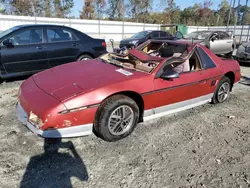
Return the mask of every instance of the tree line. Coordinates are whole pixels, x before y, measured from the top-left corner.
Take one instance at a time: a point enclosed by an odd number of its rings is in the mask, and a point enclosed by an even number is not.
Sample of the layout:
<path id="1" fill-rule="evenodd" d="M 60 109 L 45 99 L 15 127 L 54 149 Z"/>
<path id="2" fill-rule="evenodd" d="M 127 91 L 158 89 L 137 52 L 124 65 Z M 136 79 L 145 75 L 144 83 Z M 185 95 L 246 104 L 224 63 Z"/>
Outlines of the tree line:
<path id="1" fill-rule="evenodd" d="M 179 6 L 175 4 L 174 0 L 158 0 L 159 5 L 155 5 L 157 8 L 157 12 L 153 6 L 156 1 L 150 0 L 83 0 L 84 4 L 78 18 L 83 19 L 97 19 L 121 21 L 127 21 L 160 24 L 179 24 L 211 26 L 214 25 L 220 26 L 221 25 L 227 25 L 229 13 L 230 15 L 230 20 L 229 24 L 234 24 L 237 16 L 237 25 L 246 24 L 250 23 L 250 8 L 245 5 L 240 5 L 230 9 L 230 3 L 226 0 L 222 0 L 217 9 L 212 9 L 213 4 L 213 0 L 204 0 L 203 3 L 193 5 L 181 10 Z M 76 18 L 70 15 L 74 6 L 74 0 L 0 0 L 2 6 L 1 13 L 6 14 L 28 16 L 55 17 L 62 18 Z"/>

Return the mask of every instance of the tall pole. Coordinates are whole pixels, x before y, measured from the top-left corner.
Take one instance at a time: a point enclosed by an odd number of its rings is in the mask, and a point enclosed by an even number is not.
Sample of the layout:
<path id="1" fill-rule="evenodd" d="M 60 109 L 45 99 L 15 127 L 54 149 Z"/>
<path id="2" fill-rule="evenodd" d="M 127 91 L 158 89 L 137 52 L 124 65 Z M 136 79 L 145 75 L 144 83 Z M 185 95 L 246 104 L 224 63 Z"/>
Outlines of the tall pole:
<path id="1" fill-rule="evenodd" d="M 237 9 L 235 13 L 236 14 L 235 17 L 234 30 L 234 36 L 235 34 L 236 26 L 238 21 L 238 17 L 240 4 L 240 0 L 238 0 L 238 4 Z"/>
<path id="2" fill-rule="evenodd" d="M 36 23 L 36 13 L 34 5 L 34 2 L 32 0 L 31 3 L 33 15 L 35 18 L 35 25 Z"/>
<path id="3" fill-rule="evenodd" d="M 244 26 L 243 22 L 242 21 L 242 26 L 240 38 L 240 42 L 241 42 L 243 30 Z M 248 0 L 246 0 L 246 3 L 245 5 L 247 8 Z"/>
<path id="4" fill-rule="evenodd" d="M 231 11 L 232 4 L 232 0 L 230 2 L 230 6 L 228 18 L 227 23 L 227 31 L 229 26 L 230 21 Z"/>

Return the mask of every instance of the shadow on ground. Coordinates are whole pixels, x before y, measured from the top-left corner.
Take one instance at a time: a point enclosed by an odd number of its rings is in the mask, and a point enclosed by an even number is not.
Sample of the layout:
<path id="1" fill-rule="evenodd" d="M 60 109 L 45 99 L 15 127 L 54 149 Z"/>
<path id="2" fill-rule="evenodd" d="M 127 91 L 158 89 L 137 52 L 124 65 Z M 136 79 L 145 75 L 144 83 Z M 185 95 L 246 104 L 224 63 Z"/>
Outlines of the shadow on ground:
<path id="1" fill-rule="evenodd" d="M 250 67 L 250 61 L 248 62 L 242 62 L 238 61 L 240 65 L 240 66 L 249 67 Z"/>
<path id="2" fill-rule="evenodd" d="M 250 86 L 250 78 L 245 76 L 240 77 L 243 79 L 238 83 L 248 86 Z"/>
<path id="3" fill-rule="evenodd" d="M 82 160 L 75 149 L 74 144 L 70 141 L 66 142 L 62 142 L 61 139 L 45 139 L 44 144 L 44 153 L 42 154 L 31 157 L 20 185 L 21 188 L 38 188 L 42 187 L 51 188 L 55 188 L 59 187 L 68 188 L 72 187 L 72 184 L 70 178 L 75 177 L 82 181 L 88 181 L 88 175 L 87 170 Z M 62 148 L 67 149 L 67 152 L 58 152 Z"/>

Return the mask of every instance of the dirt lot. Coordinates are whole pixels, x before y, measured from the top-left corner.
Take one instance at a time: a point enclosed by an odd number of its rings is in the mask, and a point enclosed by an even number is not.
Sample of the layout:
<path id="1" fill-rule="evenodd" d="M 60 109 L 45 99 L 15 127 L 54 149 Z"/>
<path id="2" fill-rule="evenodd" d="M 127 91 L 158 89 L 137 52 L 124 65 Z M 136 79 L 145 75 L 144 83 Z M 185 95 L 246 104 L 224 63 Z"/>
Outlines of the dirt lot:
<path id="1" fill-rule="evenodd" d="M 116 187 L 139 187 L 143 188 L 182 187 L 250 187 L 250 74 L 250 67 L 242 67 L 242 81 L 234 90 L 229 101 L 223 104 L 213 106 L 209 104 L 183 112 L 139 125 L 132 135 L 121 141 L 114 143 L 107 143 L 93 136 L 62 140 L 53 145 L 34 135 L 16 120 L 15 112 L 16 94 L 21 81 L 10 82 L 0 85 L 0 187 L 9 188 L 20 187 L 92 187 L 96 188 L 103 187 L 111 188 Z"/>

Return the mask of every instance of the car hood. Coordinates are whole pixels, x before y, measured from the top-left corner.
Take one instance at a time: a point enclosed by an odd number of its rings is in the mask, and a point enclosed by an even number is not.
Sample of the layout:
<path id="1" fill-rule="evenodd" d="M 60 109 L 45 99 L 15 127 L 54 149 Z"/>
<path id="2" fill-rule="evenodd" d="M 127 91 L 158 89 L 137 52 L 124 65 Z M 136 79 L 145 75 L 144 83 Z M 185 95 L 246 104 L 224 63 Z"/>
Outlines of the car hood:
<path id="1" fill-rule="evenodd" d="M 81 61 L 70 63 L 55 67 L 41 72 L 33 76 L 33 79 L 37 86 L 45 92 L 61 101 L 62 102 L 68 99 L 76 96 L 80 94 L 119 82 L 128 80 L 136 78 L 147 75 L 146 73 L 131 70 L 127 69 L 123 69 L 110 64 L 104 63 L 96 59 L 92 60 Z"/>

